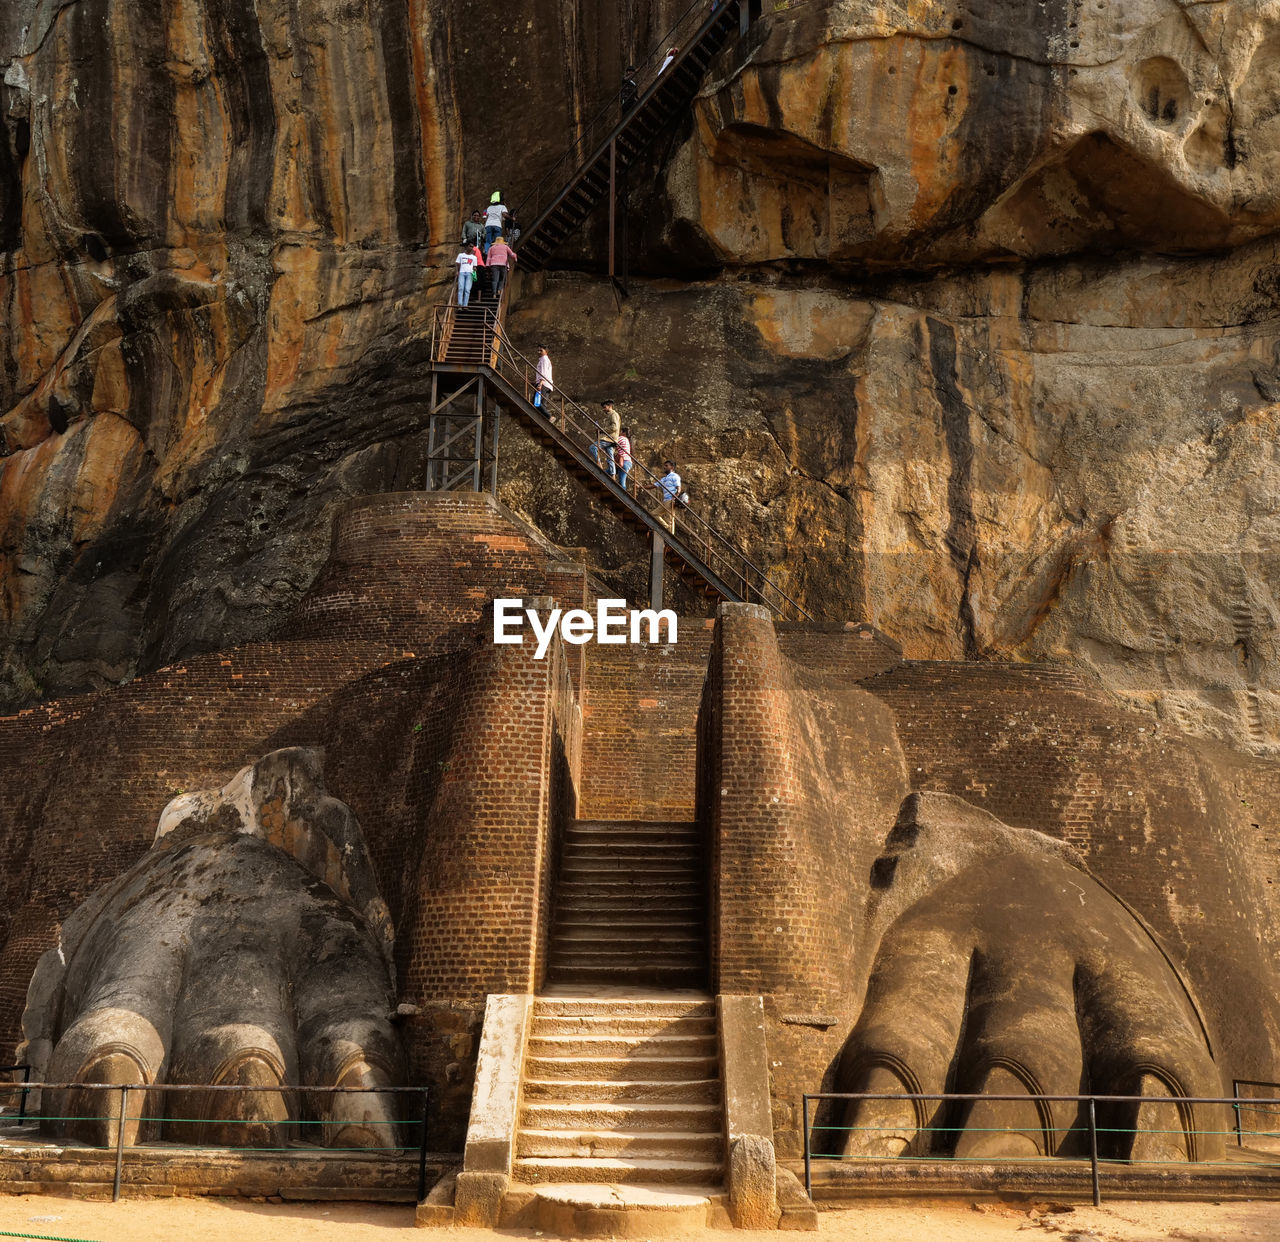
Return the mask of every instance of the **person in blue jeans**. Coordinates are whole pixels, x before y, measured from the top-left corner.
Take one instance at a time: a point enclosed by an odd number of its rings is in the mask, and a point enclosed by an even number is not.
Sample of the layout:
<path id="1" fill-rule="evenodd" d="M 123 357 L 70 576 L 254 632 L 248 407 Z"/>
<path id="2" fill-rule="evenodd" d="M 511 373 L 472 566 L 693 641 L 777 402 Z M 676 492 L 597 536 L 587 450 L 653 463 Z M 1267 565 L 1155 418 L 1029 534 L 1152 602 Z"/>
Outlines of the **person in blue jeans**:
<path id="1" fill-rule="evenodd" d="M 615 445 L 615 457 L 618 485 L 625 491 L 627 487 L 627 479 L 632 463 L 631 442 L 630 438 L 629 427 L 623 425 Z"/>
<path id="2" fill-rule="evenodd" d="M 610 477 L 616 477 L 616 443 L 621 431 L 620 416 L 611 400 L 601 402 L 602 413 L 597 442 L 592 445 L 593 458 L 596 464 L 606 471 Z"/>
<path id="3" fill-rule="evenodd" d="M 659 491 L 660 514 L 659 519 L 672 534 L 675 529 L 675 510 L 681 491 L 682 481 L 673 461 L 668 460 L 664 462 L 665 473 L 654 485 Z"/>
<path id="4" fill-rule="evenodd" d="M 509 212 L 502 201 L 501 191 L 494 191 L 485 214 L 485 223 L 483 253 L 487 261 L 490 249 L 496 240 L 503 235 L 505 222 Z"/>
<path id="5" fill-rule="evenodd" d="M 458 255 L 455 261 L 458 267 L 457 302 L 458 306 L 466 308 L 469 304 L 471 288 L 476 276 L 477 267 L 481 265 L 478 254 L 475 250 L 469 250 L 464 248 Z"/>

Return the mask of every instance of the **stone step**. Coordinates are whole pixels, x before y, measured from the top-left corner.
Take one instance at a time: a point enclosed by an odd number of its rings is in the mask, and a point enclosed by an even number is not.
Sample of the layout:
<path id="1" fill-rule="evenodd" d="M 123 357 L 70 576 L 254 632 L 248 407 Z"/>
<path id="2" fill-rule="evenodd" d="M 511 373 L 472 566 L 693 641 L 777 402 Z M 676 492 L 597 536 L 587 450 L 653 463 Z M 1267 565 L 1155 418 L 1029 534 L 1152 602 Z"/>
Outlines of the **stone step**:
<path id="1" fill-rule="evenodd" d="M 556 1102 L 585 1108 L 601 1104 L 671 1103 L 719 1105 L 721 1098 L 721 1084 L 718 1077 L 675 1079 L 620 1078 L 608 1080 L 585 1078 L 541 1078 L 527 1076 L 522 1083 L 523 1099 L 527 1106 L 536 1102 Z"/>
<path id="2" fill-rule="evenodd" d="M 604 832 L 633 831 L 675 831 L 696 832 L 700 829 L 697 821 L 616 820 L 597 820 L 580 818 L 571 822 L 570 831 L 593 830 Z"/>
<path id="3" fill-rule="evenodd" d="M 727 1210 L 721 1186 L 699 1186 L 692 1184 L 659 1186 L 580 1183 L 563 1185 L 540 1183 L 535 1198 L 535 1224 L 550 1236 L 593 1238 L 664 1238 L 685 1239 L 698 1236 L 715 1222 L 727 1222 Z"/>
<path id="4" fill-rule="evenodd" d="M 561 915 L 567 912 L 576 915 L 587 913 L 608 914 L 611 919 L 627 912 L 618 910 L 618 900 L 624 900 L 634 909 L 632 916 L 638 920 L 650 920 L 663 918 L 684 920 L 695 919 L 705 920 L 706 902 L 698 898 L 691 897 L 681 900 L 654 898 L 639 901 L 633 895 L 621 898 L 617 895 L 606 897 L 575 897 L 567 898 L 557 893 L 556 906 L 557 913 Z"/>
<path id="5" fill-rule="evenodd" d="M 513 1161 L 513 1175 L 516 1180 L 527 1184 L 572 1182 L 681 1184 L 716 1185 L 722 1181 L 722 1162 L 666 1159 L 610 1158 L 591 1159 L 549 1158 L 518 1158 Z"/>
<path id="6" fill-rule="evenodd" d="M 692 952 L 683 955 L 668 953 L 657 959 L 643 954 L 635 956 L 563 953 L 553 951 L 548 960 L 549 973 L 563 981 L 563 971 L 590 972 L 599 980 L 613 980 L 615 975 L 635 981 L 642 974 L 657 980 L 650 985 L 659 986 L 667 974 L 673 971 L 701 973 L 706 972 L 706 958 L 704 954 Z"/>
<path id="7" fill-rule="evenodd" d="M 721 1105 L 710 1101 L 612 1101 L 568 1099 L 526 1102 L 521 1110 L 520 1127 L 549 1130 L 566 1129 L 639 1130 L 677 1130 L 688 1132 L 721 1134 L 724 1120 Z"/>
<path id="8" fill-rule="evenodd" d="M 704 993 L 661 999 L 651 999 L 645 996 L 626 997 L 602 996 L 539 996 L 534 999 L 533 1012 L 535 1017 L 557 1016 L 644 1017 L 682 1017 L 715 1018 L 716 1006 L 711 997 Z"/>
<path id="9" fill-rule="evenodd" d="M 669 988 L 698 988 L 706 986 L 708 969 L 705 963 L 698 965 L 660 965 L 642 964 L 602 968 L 597 966 L 557 965 L 553 963 L 548 966 L 549 981 L 558 984 Z"/>
<path id="10" fill-rule="evenodd" d="M 623 952 L 646 954 L 687 953 L 703 954 L 705 947 L 705 937 L 698 928 L 690 927 L 686 929 L 644 934 L 634 930 L 627 934 L 619 933 L 599 924 L 565 928 L 558 926 L 553 929 L 551 940 L 553 953 L 582 951 L 592 953 Z"/>
<path id="11" fill-rule="evenodd" d="M 525 1071 L 530 1078 L 578 1081 L 615 1080 L 700 1080 L 718 1075 L 718 1056 L 678 1056 L 624 1055 L 608 1057 L 540 1056 L 528 1055 L 525 1060 Z"/>
<path id="12" fill-rule="evenodd" d="M 586 839 L 582 840 L 566 839 L 564 846 L 564 855 L 577 858 L 642 859 L 680 859 L 695 863 L 701 859 L 702 850 L 692 839 L 687 842 L 660 843 L 615 841 L 605 839 Z"/>
<path id="13" fill-rule="evenodd" d="M 694 880 L 701 876 L 701 869 L 692 862 L 659 857 L 651 857 L 640 860 L 629 858 L 612 858 L 605 856 L 585 857 L 575 854 L 562 857 L 560 872 L 561 883 L 569 879 L 592 879 L 599 876 L 632 875 L 687 877 Z"/>
<path id="14" fill-rule="evenodd" d="M 638 875 L 629 877 L 621 873 L 613 878 L 574 880 L 562 880 L 558 887 L 558 898 L 572 902 L 581 898 L 642 899 L 681 899 L 690 903 L 704 897 L 705 891 L 703 884 L 697 881 L 684 879 L 668 879 Z"/>
<path id="15" fill-rule="evenodd" d="M 569 1015 L 540 1015 L 535 1013 L 532 1020 L 531 1035 L 606 1034 L 637 1035 L 661 1034 L 700 1035 L 714 1038 L 717 1033 L 717 1023 L 714 1017 L 695 1016 L 691 1017 L 663 1015 L 653 1016 L 632 1013 L 616 1015 L 605 1011 Z"/>
<path id="16" fill-rule="evenodd" d="M 584 843 L 606 846 L 632 846 L 650 848 L 700 846 L 703 839 L 702 830 L 696 826 L 669 826 L 639 823 L 622 825 L 610 828 L 576 825 L 566 828 L 564 838 L 565 845 L 576 845 Z"/>
<path id="17" fill-rule="evenodd" d="M 687 964 L 690 959 L 703 960 L 706 955 L 703 937 L 660 938 L 642 939 L 637 938 L 625 939 L 605 937 L 552 937 L 552 955 L 559 957 L 572 957 L 581 964 L 596 962 L 603 966 L 612 965 L 680 963 Z"/>
<path id="18" fill-rule="evenodd" d="M 629 919 L 609 918 L 607 931 L 617 931 L 619 935 L 642 935 L 647 932 L 658 933 L 669 927 L 674 932 L 677 928 L 696 927 L 700 936 L 707 924 L 707 913 L 702 909 L 673 910 L 665 905 L 656 905 L 651 909 L 640 909 Z M 599 927 L 601 912 L 584 906 L 569 910 L 556 910 L 556 927 Z"/>
<path id="19" fill-rule="evenodd" d="M 596 834 L 578 835 L 566 834 L 561 847 L 567 855 L 581 851 L 619 856 L 652 857 L 674 854 L 700 859 L 704 854 L 700 837 L 689 835 L 629 834 L 614 838 Z"/>
<path id="20" fill-rule="evenodd" d="M 715 1034 L 646 1033 L 624 1034 L 615 1032 L 591 1033 L 543 1034 L 536 1031 L 529 1038 L 527 1049 L 529 1055 L 540 1057 L 662 1057 L 686 1057 L 709 1058 L 715 1056 L 717 1046 Z"/>
<path id="21" fill-rule="evenodd" d="M 571 966 L 577 969 L 593 969 L 603 972 L 614 970 L 632 972 L 642 969 L 653 971 L 669 969 L 686 969 L 707 961 L 707 955 L 700 945 L 683 950 L 673 947 L 660 952 L 638 952 L 634 950 L 611 947 L 598 951 L 575 944 L 568 946 L 553 946 L 548 962 L 549 966 Z"/>
<path id="22" fill-rule="evenodd" d="M 527 1158 L 565 1157 L 579 1159 L 616 1158 L 669 1159 L 714 1162 L 721 1158 L 724 1142 L 722 1134 L 656 1130 L 632 1133 L 624 1131 L 594 1130 L 556 1130 L 520 1129 L 517 1134 L 516 1156 Z"/>

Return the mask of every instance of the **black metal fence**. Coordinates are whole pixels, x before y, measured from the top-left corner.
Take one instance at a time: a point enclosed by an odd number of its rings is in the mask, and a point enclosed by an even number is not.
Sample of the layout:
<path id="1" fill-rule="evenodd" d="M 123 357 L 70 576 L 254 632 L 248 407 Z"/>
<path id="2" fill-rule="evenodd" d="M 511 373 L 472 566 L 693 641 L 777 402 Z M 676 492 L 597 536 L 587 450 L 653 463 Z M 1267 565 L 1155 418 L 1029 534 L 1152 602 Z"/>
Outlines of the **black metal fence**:
<path id="1" fill-rule="evenodd" d="M 1237 1146 L 1244 1147 L 1246 1134 L 1254 1138 L 1262 1138 L 1270 1141 L 1280 1139 L 1280 1083 L 1254 1080 L 1233 1080 L 1233 1108 L 1235 1119 Z M 1276 1096 L 1259 1098 L 1241 1097 L 1241 1088 L 1262 1089 L 1277 1092 Z M 1268 1129 L 1245 1128 L 1246 1116 L 1251 1117 L 1256 1114 L 1270 1124 Z"/>
<path id="2" fill-rule="evenodd" d="M 1129 1147 L 1142 1134 L 1179 1136 L 1190 1144 L 1201 1138 L 1224 1142 L 1232 1134 L 1243 1148 L 1246 1135 L 1267 1140 L 1280 1139 L 1280 1129 L 1245 1131 L 1242 1115 L 1259 1107 L 1280 1126 L 1280 1098 L 1262 1099 L 1239 1096 L 1239 1086 L 1280 1088 L 1280 1084 L 1241 1082 L 1235 1083 L 1233 1097 L 1218 1097 L 941 1093 L 807 1093 L 801 1097 L 805 1189 L 812 1196 L 814 1163 L 861 1163 L 891 1159 L 898 1161 L 945 1161 L 956 1164 L 991 1163 L 1043 1164 L 1064 1159 L 1052 1153 L 1026 1157 L 960 1157 L 944 1150 L 959 1133 L 973 1130 L 948 1112 L 948 1107 L 983 1102 L 991 1103 L 1034 1104 L 1042 1114 L 1050 1104 L 1077 1105 L 1077 1120 L 1068 1130 L 1079 1138 L 1089 1161 L 1094 1206 L 1101 1204 L 1101 1168 L 1105 1163 L 1124 1166 L 1176 1163 L 1170 1160 L 1110 1159 L 1100 1156 L 1100 1141 L 1108 1148 Z M 868 1101 L 909 1103 L 919 1116 L 921 1104 L 939 1105 L 940 1121 L 912 1126 L 932 1151 L 894 1156 L 848 1154 L 827 1149 L 841 1146 L 840 1135 L 888 1132 L 884 1122 L 862 1125 L 832 1121 L 828 1115 L 819 1122 L 819 1109 L 833 1114 L 836 1106 Z M 1151 1105 L 1171 1105 L 1178 1109 L 1180 1124 L 1178 1130 L 1119 1124 L 1118 1117 Z M 1243 1166 L 1241 1159 L 1214 1161 L 1199 1158 L 1175 1162 L 1200 1168 L 1212 1166 L 1280 1168 L 1279 1153 L 1275 1160 L 1256 1159 Z M 1196 1109 L 1207 1109 L 1225 1118 L 1228 1109 L 1234 1112 L 1232 1129 L 1210 1128 L 1191 1122 Z M 978 1128 L 990 1133 L 1025 1133 L 1022 1125 Z M 1100 1106 L 1105 1118 L 1099 1122 Z"/>
<path id="3" fill-rule="evenodd" d="M 24 1124 L 26 1117 L 27 1100 L 31 1090 L 30 1083 L 31 1066 L 25 1064 L 0 1068 L 0 1075 L 5 1075 L 18 1073 L 22 1074 L 21 1084 L 17 1086 L 19 1101 L 17 1116 L 17 1124 Z"/>
<path id="4" fill-rule="evenodd" d="M 115 1168 L 113 1182 L 113 1201 L 119 1199 L 128 1127 L 146 1125 L 296 1127 L 295 1133 L 319 1126 L 389 1129 L 386 1146 L 343 1148 L 315 1144 L 315 1150 L 358 1152 L 362 1154 L 417 1151 L 417 1198 L 422 1201 L 427 1191 L 428 1088 L 422 1087 L 327 1087 L 300 1085 L 118 1084 L 31 1082 L 29 1066 L 12 1066 L 3 1072 L 25 1072 L 22 1083 L 0 1082 L 0 1097 L 17 1093 L 20 1101 L 16 1124 L 43 1123 L 115 1126 Z M 155 1094 L 181 1094 L 180 1103 L 187 1105 L 202 1096 L 264 1094 L 282 1097 L 335 1097 L 351 1095 L 390 1097 L 407 1102 L 399 1111 L 412 1114 L 388 1121 L 325 1118 L 314 1106 L 307 1117 L 291 1115 L 309 1110 L 284 1107 L 285 1116 L 277 1118 L 219 1116 L 175 1116 L 157 1107 L 148 1112 L 147 1102 Z M 272 1148 L 257 1144 L 189 1144 L 190 1149 L 205 1147 L 238 1151 L 297 1151 L 302 1144 L 296 1142 L 287 1147 Z M 64 1107 L 85 1096 L 102 1097 L 102 1105 L 70 1113 Z M 132 1150 L 174 1150 L 181 1146 L 167 1141 L 158 1149 L 146 1143 L 130 1144 Z M 28 1095 L 39 1091 L 41 1105 L 33 1112 L 28 1110 Z M 418 1135 L 416 1141 L 402 1141 L 399 1132 Z"/>

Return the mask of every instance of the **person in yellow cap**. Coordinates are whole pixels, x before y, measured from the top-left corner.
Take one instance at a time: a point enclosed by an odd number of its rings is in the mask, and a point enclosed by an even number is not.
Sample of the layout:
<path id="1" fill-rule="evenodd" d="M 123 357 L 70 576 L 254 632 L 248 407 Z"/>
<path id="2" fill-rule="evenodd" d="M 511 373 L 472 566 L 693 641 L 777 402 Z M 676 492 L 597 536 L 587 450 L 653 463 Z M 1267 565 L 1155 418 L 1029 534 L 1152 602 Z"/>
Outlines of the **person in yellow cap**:
<path id="1" fill-rule="evenodd" d="M 489 250 L 495 239 L 504 233 L 505 222 L 509 213 L 502 201 L 501 190 L 494 190 L 490 204 L 486 212 L 485 223 L 485 231 L 484 254 L 487 261 Z"/>

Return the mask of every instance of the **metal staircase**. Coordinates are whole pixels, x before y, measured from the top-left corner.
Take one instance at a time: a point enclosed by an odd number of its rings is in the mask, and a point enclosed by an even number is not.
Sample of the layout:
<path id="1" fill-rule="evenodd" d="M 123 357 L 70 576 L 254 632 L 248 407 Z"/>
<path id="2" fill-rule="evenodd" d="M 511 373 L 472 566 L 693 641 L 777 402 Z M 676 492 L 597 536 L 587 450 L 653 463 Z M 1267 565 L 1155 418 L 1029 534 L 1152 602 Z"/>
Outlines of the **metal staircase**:
<path id="1" fill-rule="evenodd" d="M 525 270 L 540 271 L 560 244 L 578 229 L 594 208 L 607 197 L 611 203 L 610 275 L 615 275 L 619 262 L 625 263 L 625 254 L 617 253 L 617 213 L 626 209 L 622 182 L 627 171 L 678 118 L 688 112 L 709 66 L 731 41 L 746 34 L 760 14 L 762 0 L 728 0 L 712 6 L 705 0 L 697 0 L 633 77 L 638 93 L 632 107 L 620 90 L 584 128 L 580 137 L 516 207 L 515 215 L 518 220 L 533 219 L 520 235 L 520 264 Z M 668 47 L 681 49 L 671 64 L 662 69 Z"/>
<path id="2" fill-rule="evenodd" d="M 675 507 L 675 531 L 669 530 L 670 510 L 659 509 L 658 476 L 635 460 L 626 491 L 596 462 L 592 449 L 606 432 L 590 413 L 558 389 L 535 407 L 536 365 L 513 346 L 501 328 L 506 301 L 477 307 L 439 306 L 434 315 L 432 341 L 431 440 L 428 488 L 438 490 L 461 487 L 481 490 L 485 465 L 491 467 L 491 486 L 495 487 L 500 411 L 513 416 L 573 474 L 637 531 L 653 539 L 650 601 L 661 601 L 662 572 L 668 562 L 693 589 L 726 601 L 762 603 L 783 619 L 812 619 L 802 607 L 691 506 Z"/>
<path id="3" fill-rule="evenodd" d="M 509 278 L 499 298 L 473 294 L 469 307 L 459 307 L 455 290 L 448 306 L 437 308 L 432 324 L 430 418 L 427 489 L 496 489 L 501 411 L 514 416 L 591 490 L 612 505 L 616 513 L 651 541 L 650 603 L 661 605 L 663 572 L 667 561 L 693 589 L 726 601 L 762 603 L 784 619 L 809 619 L 809 614 L 691 506 L 661 507 L 656 475 L 635 460 L 626 490 L 599 465 L 593 450 L 605 433 L 589 411 L 557 390 L 535 406 L 536 367 L 507 340 L 503 328 L 512 283 Z M 690 106 L 709 65 L 733 38 L 746 34 L 760 14 L 761 0 L 696 0 L 635 76 L 647 84 L 629 107 L 620 92 L 585 128 L 582 135 L 516 211 L 518 217 L 536 212 L 535 221 L 520 235 L 519 268 L 537 270 L 605 195 L 611 193 L 611 218 L 620 201 L 618 177 L 673 120 Z M 670 64 L 662 64 L 671 46 L 681 48 Z M 615 275 L 612 226 L 610 274 Z"/>

